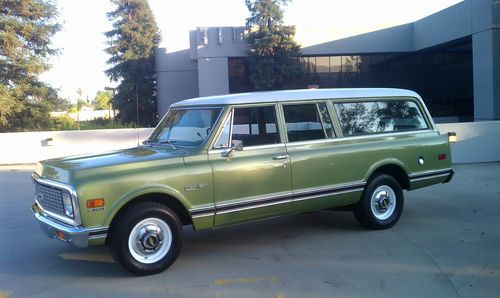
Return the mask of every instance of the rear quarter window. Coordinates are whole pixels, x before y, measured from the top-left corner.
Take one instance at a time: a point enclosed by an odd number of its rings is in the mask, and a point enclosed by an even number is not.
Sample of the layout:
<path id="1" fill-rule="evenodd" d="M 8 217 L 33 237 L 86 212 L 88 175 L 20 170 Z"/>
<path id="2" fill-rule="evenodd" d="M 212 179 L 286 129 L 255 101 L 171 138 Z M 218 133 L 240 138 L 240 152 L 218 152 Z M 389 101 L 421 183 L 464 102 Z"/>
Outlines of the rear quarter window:
<path id="1" fill-rule="evenodd" d="M 428 129 L 429 127 L 423 116 L 422 112 L 419 107 L 414 101 L 408 100 L 396 100 L 382 101 L 364 102 L 338 103 L 334 103 L 335 110 L 339 121 L 342 132 L 344 136 L 392 132 L 410 131 Z"/>

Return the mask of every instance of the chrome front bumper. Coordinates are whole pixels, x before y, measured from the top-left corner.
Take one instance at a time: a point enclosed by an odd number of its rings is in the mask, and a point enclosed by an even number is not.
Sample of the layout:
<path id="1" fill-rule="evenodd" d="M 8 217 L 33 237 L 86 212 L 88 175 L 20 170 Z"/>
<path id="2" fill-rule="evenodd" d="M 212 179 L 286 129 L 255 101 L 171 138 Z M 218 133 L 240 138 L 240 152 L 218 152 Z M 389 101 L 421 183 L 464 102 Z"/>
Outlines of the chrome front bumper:
<path id="1" fill-rule="evenodd" d="M 66 243 L 76 247 L 85 247 L 89 246 L 89 240 L 103 238 L 107 236 L 108 227 L 103 227 L 88 229 L 90 228 L 78 227 L 72 226 L 53 219 L 44 214 L 42 210 L 35 202 L 31 207 L 32 212 L 39 223 L 42 231 L 51 238 L 58 239 Z"/>

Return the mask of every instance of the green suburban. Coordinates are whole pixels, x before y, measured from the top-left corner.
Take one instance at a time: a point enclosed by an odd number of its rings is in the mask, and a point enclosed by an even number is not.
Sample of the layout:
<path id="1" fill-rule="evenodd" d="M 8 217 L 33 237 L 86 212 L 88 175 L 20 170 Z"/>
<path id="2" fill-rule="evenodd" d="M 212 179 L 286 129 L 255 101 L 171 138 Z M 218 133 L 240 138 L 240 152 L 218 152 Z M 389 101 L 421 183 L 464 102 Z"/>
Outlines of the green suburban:
<path id="1" fill-rule="evenodd" d="M 31 209 L 46 234 L 78 247 L 107 244 L 114 259 L 132 273 L 142 275 L 161 272 L 171 265 L 179 254 L 182 244 L 183 225 L 191 225 L 196 230 L 210 229 L 282 215 L 324 209 L 351 209 L 359 222 L 368 229 L 387 229 L 397 222 L 402 212 L 404 201 L 403 192 L 450 181 L 453 175 L 448 136 L 440 134 L 419 95 L 411 91 L 399 89 L 316 89 L 247 93 L 189 99 L 174 103 L 149 138 L 139 147 L 104 153 L 55 159 L 40 162 L 33 174 L 35 202 Z"/>

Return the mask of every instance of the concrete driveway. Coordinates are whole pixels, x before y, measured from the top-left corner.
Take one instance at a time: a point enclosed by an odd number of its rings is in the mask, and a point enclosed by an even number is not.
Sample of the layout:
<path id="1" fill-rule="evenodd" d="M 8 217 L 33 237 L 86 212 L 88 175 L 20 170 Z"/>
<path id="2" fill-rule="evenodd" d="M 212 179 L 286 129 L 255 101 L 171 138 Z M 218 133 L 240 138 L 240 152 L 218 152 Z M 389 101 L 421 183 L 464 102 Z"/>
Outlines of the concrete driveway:
<path id="1" fill-rule="evenodd" d="M 500 297 L 500 163 L 482 164 L 457 165 L 455 178 L 451 183 L 406 193 L 405 209 L 399 223 L 388 231 L 368 231 L 359 226 L 350 212 L 337 212 L 323 211 L 278 218 L 211 231 L 195 232 L 189 227 L 185 228 L 184 247 L 177 261 L 165 272 L 153 276 L 133 277 L 112 261 L 106 247 L 78 249 L 48 238 L 40 230 L 28 208 L 33 200 L 29 168 L 0 167 L 0 297 L 245 297 Z"/>

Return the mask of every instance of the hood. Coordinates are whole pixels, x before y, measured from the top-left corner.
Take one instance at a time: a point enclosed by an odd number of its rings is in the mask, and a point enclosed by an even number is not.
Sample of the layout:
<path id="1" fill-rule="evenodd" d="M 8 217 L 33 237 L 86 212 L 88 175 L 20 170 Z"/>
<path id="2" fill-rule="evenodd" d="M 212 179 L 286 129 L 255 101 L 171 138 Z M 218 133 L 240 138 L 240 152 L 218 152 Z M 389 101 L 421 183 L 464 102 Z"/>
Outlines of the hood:
<path id="1" fill-rule="evenodd" d="M 72 156 L 68 157 L 46 160 L 39 163 L 35 171 L 40 177 L 64 183 L 71 184 L 76 180 L 84 179 L 90 177 L 96 178 L 101 175 L 107 175 L 122 171 L 137 171 L 147 168 L 174 165 L 183 163 L 184 151 L 179 149 L 175 150 L 167 147 L 142 146 L 139 147 L 101 153 Z"/>

